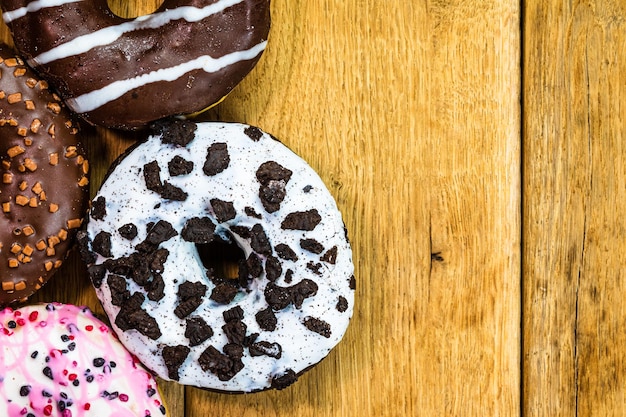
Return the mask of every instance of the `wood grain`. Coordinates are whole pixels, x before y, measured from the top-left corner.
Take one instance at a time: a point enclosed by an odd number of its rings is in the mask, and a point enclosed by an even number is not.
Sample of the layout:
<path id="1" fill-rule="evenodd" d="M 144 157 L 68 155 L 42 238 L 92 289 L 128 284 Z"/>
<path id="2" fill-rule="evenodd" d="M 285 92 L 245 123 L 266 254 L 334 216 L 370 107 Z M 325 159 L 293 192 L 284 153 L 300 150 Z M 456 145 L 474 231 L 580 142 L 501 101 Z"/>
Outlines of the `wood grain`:
<path id="1" fill-rule="evenodd" d="M 626 415 L 626 345 L 624 300 L 626 293 L 624 278 L 626 223 L 621 212 L 626 197 L 624 160 L 626 156 L 624 122 L 626 118 L 626 11 L 624 2 L 614 1 L 581 2 L 540 2 L 529 2 L 525 8 L 524 31 L 524 180 L 523 311 L 524 365 L 523 394 L 525 414 L 535 416 L 577 415 L 582 416 Z"/>

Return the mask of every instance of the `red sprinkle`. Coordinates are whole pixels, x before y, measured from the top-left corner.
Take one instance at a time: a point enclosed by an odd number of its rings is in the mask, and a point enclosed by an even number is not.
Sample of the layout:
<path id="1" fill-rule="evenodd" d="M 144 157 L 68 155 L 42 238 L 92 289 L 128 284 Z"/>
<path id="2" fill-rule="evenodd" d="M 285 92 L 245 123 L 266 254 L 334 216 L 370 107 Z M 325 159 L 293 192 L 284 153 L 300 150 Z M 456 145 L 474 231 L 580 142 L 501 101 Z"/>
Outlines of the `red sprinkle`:
<path id="1" fill-rule="evenodd" d="M 26 322 L 25 321 L 23 318 L 18 318 L 16 321 L 19 326 L 24 326 Z"/>
<path id="2" fill-rule="evenodd" d="M 50 416 L 52 413 L 52 405 L 49 404 L 44 407 L 44 415 L 46 416 Z"/>
<path id="3" fill-rule="evenodd" d="M 32 311 L 29 315 L 29 320 L 32 321 L 36 321 L 38 317 L 38 311 Z"/>
<path id="4" fill-rule="evenodd" d="M 83 408 L 85 409 L 83 410 L 89 410 L 91 406 L 90 403 L 86 403 Z"/>
<path id="5" fill-rule="evenodd" d="M 74 381 L 77 377 L 77 376 L 78 375 L 73 373 L 69 375 L 68 378 L 70 381 Z"/>
<path id="6" fill-rule="evenodd" d="M 87 325 L 85 328 L 85 330 L 90 331 L 94 330 L 93 329 L 93 325 Z"/>
<path id="7" fill-rule="evenodd" d="M 127 402 L 129 399 L 128 395 L 124 394 L 120 394 L 119 397 L 120 401 L 125 402 Z"/>

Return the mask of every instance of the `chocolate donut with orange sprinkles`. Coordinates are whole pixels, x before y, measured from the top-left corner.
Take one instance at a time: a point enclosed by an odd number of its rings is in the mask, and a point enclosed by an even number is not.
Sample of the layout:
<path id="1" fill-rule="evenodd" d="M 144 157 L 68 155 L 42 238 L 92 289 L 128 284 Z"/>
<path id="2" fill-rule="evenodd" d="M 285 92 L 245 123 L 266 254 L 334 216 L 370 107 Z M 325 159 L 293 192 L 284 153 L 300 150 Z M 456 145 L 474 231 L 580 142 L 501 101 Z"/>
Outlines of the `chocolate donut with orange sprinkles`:
<path id="1" fill-rule="evenodd" d="M 44 285 L 65 260 L 88 206 L 89 166 L 85 151 L 80 141 L 78 124 L 56 94 L 6 45 L 0 45 L 0 162 L 1 166 L 0 197 L 0 289 L 0 306 L 26 299 Z"/>

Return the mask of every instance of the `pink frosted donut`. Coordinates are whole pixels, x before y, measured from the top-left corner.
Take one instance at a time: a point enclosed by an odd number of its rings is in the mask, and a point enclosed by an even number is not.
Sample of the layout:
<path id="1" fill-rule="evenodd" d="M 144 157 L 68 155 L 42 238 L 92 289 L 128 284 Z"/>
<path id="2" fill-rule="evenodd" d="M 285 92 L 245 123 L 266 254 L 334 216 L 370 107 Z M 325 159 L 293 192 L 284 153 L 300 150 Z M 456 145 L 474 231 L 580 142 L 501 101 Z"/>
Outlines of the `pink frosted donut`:
<path id="1" fill-rule="evenodd" d="M 196 113 L 219 101 L 237 85 L 256 64 L 266 46 L 270 25 L 270 0 L 165 0 L 160 8 L 150 15 L 128 20 L 114 15 L 109 8 L 106 0 L 2 0 L 3 18 L 11 30 L 16 46 L 34 68 L 43 74 L 57 88 L 69 107 L 92 123 L 116 128 L 133 129 L 144 126 L 147 122 L 171 115 Z"/>
<path id="2" fill-rule="evenodd" d="M 53 416 L 66 417 L 95 416 L 99 417 L 116 416 L 156 417 L 166 415 L 166 410 L 158 392 L 155 379 L 123 347 L 109 327 L 95 317 L 88 308 L 56 303 L 31 305 L 16 310 L 6 308 L 0 312 L 0 415 L 10 417 L 38 417 Z"/>

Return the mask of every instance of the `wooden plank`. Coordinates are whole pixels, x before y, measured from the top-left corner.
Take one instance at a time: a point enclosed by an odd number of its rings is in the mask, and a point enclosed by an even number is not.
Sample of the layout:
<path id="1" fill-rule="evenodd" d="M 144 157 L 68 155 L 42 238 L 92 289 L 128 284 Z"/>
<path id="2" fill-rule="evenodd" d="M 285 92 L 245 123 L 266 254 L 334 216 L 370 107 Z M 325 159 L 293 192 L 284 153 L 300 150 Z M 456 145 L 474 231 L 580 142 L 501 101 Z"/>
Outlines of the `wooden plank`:
<path id="1" fill-rule="evenodd" d="M 190 390 L 187 398 L 196 416 L 211 412 L 227 416 L 353 416 L 356 410 L 365 416 L 454 415 L 517 415 L 519 411 L 519 324 L 520 206 L 519 11 L 515 2 L 477 2 L 458 4 L 394 1 L 385 3 L 342 1 L 301 2 L 273 0 L 273 27 L 269 48 L 256 72 L 215 113 L 216 117 L 229 120 L 246 119 L 267 128 L 305 158 L 321 173 L 339 202 L 352 237 L 358 280 L 358 304 L 354 320 L 343 343 L 323 362 L 287 391 L 235 397 Z"/>
<path id="2" fill-rule="evenodd" d="M 523 397 L 525 416 L 575 415 L 580 416 L 624 415 L 626 411 L 626 359 L 624 326 L 626 317 L 622 301 L 626 295 L 626 284 L 623 279 L 625 260 L 625 221 L 620 209 L 626 197 L 624 160 L 626 156 L 624 122 L 626 115 L 626 10 L 622 1 L 567 2 L 536 1 L 526 3 L 524 17 L 524 154 L 523 303 L 524 318 L 523 325 Z"/>
<path id="3" fill-rule="evenodd" d="M 273 26 L 268 49 L 258 66 L 224 103 L 207 113 L 203 119 L 248 122 L 274 134 L 311 164 L 320 174 L 336 198 L 352 240 L 357 280 L 357 306 L 352 324 L 343 342 L 320 364 L 285 391 L 236 396 L 211 393 L 170 383 L 162 384 L 172 416 L 195 417 L 204 415 L 237 416 L 375 416 L 453 415 L 519 415 L 520 405 L 520 104 L 520 9 L 516 1 L 427 1 L 322 0 L 316 1 L 272 0 Z M 35 299 L 77 302 L 101 310 L 80 261 L 74 257 Z M 139 136 L 90 127 L 88 131 L 93 195 L 111 162 Z M 160 0 L 109 1 L 116 12 L 127 16 L 152 11 Z"/>

